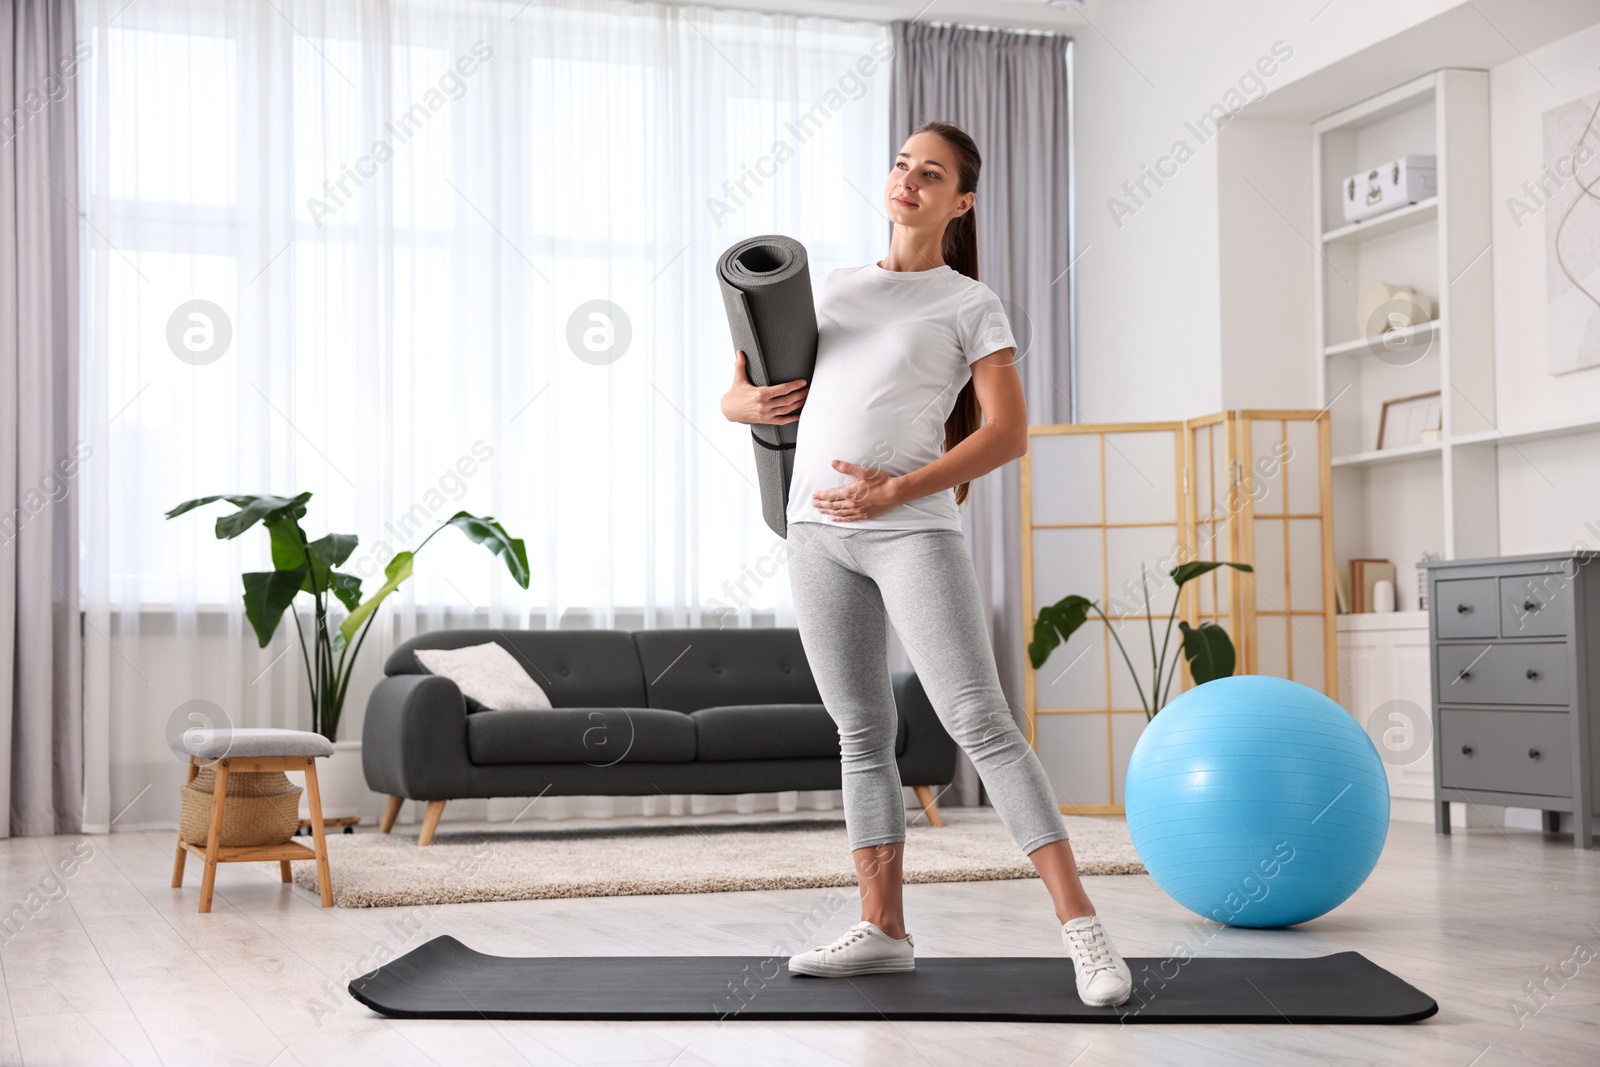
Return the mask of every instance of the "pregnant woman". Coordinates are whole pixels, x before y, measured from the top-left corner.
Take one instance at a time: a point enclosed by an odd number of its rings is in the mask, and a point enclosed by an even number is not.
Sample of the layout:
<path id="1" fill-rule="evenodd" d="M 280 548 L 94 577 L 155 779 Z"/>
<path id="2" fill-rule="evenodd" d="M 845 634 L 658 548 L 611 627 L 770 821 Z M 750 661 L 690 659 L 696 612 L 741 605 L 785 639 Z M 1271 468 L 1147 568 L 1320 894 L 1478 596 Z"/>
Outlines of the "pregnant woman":
<path id="1" fill-rule="evenodd" d="M 1131 993 L 1131 978 L 1080 882 L 1063 819 L 1044 769 L 1014 721 L 1001 687 L 957 513 L 971 481 L 1027 451 L 1026 409 L 1007 317 L 997 296 L 977 279 L 975 199 L 981 160 L 971 137 L 950 123 L 929 122 L 904 142 L 885 183 L 884 207 L 893 224 L 890 248 L 882 261 L 830 272 L 817 292 L 818 346 L 813 379 L 757 388 L 747 380 L 742 352 L 736 353 L 733 385 L 722 400 L 723 415 L 735 422 L 779 425 L 800 420 L 788 512 L 788 567 L 802 643 L 823 700 L 839 731 L 847 829 L 860 888 L 863 919 L 838 939 L 790 958 L 791 972 L 834 977 L 914 969 L 914 944 L 905 927 L 902 898 L 905 805 L 894 752 L 897 716 L 887 659 L 887 627 L 892 622 L 943 724 L 973 761 L 1004 825 L 1037 869 L 1052 898 L 1081 999 L 1090 1005 L 1121 1005 Z"/>

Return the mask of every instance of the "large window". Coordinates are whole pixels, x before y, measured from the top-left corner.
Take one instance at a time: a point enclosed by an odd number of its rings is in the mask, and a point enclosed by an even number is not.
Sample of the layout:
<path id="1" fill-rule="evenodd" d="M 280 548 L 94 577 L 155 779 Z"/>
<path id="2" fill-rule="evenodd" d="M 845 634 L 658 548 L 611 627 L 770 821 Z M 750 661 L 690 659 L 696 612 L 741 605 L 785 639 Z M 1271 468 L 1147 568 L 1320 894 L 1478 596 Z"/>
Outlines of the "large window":
<path id="1" fill-rule="evenodd" d="M 761 523 L 747 431 L 722 421 L 716 404 L 731 375 L 731 349 L 712 267 L 724 247 L 751 234 L 785 232 L 808 244 L 814 282 L 833 267 L 878 258 L 887 236 L 880 196 L 892 153 L 887 142 L 889 32 L 879 25 L 661 4 L 229 2 L 81 0 L 80 33 L 92 50 L 81 77 L 85 425 L 96 459 L 84 467 L 85 600 L 123 610 L 237 605 L 239 570 L 268 565 L 265 536 L 215 542 L 208 513 L 165 522 L 161 512 L 188 497 L 221 492 L 314 492 L 307 529 L 356 532 L 363 542 L 350 566 L 366 579 L 458 508 L 493 514 L 527 542 L 533 579 L 526 593 L 454 534 L 432 542 L 408 592 L 415 608 L 485 608 L 505 622 L 714 624 L 726 609 L 771 615 L 784 599 L 780 541 Z"/>

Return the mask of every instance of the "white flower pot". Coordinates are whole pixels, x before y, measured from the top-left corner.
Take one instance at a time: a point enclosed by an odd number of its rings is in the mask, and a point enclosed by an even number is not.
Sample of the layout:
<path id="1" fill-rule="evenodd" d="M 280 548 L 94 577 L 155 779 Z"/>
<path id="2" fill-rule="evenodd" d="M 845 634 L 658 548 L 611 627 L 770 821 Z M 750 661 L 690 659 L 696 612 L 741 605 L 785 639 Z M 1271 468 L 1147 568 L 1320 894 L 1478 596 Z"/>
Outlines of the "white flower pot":
<path id="1" fill-rule="evenodd" d="M 334 741 L 335 752 L 331 757 L 318 757 L 316 766 L 323 820 L 358 816 L 363 802 L 369 792 L 364 775 L 360 740 Z M 301 819 L 310 819 L 308 795 L 302 791 L 298 813 Z M 291 781 L 304 790 L 304 774 L 300 772 L 286 772 Z"/>

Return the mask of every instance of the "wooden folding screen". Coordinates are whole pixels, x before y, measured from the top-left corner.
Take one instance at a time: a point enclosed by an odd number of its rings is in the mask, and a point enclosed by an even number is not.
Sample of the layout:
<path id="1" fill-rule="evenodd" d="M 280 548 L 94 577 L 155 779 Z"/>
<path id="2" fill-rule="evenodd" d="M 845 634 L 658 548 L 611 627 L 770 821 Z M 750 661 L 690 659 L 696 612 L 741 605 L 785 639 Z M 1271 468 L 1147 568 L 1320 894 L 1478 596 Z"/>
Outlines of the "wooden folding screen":
<path id="1" fill-rule="evenodd" d="M 1126 662 L 1098 614 L 1025 679 L 1027 731 L 1057 790 L 1063 811 L 1090 814 L 1122 813 L 1123 771 L 1147 720 L 1141 700 L 1157 688 L 1149 637 L 1153 627 L 1159 649 L 1173 602 L 1172 568 L 1184 561 L 1215 558 L 1253 564 L 1253 574 L 1222 567 L 1185 586 L 1177 616 L 1195 626 L 1206 620 L 1225 627 L 1238 651 L 1238 673 L 1263 673 L 1292 678 L 1336 698 L 1330 453 L 1327 414 L 1319 412 L 1241 410 L 1179 422 L 1035 426 L 1021 467 L 1025 633 L 1030 634 L 1036 610 L 1074 592 L 1097 601 L 1129 656 Z M 1173 697 L 1191 684 L 1175 625 L 1167 663 L 1180 659 L 1168 693 Z M 1151 611 L 1143 609 L 1148 586 Z"/>

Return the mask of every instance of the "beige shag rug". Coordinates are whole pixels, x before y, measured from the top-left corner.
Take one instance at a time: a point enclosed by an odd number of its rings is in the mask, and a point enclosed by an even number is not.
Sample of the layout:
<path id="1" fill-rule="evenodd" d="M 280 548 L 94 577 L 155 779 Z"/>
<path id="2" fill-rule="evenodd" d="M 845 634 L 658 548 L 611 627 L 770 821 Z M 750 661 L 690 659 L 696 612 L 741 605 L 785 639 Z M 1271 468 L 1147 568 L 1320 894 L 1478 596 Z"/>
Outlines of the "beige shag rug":
<path id="1" fill-rule="evenodd" d="M 848 886 L 857 884 L 843 819 L 803 818 L 647 827 L 438 832 L 430 846 L 418 848 L 414 826 L 386 835 L 368 832 L 327 836 L 335 903 L 341 907 L 384 907 L 535 899 Z M 944 827 L 909 826 L 903 871 L 907 883 L 1001 880 L 1037 877 L 1036 871 L 991 811 L 944 811 Z M 1080 875 L 1145 874 L 1123 820 L 1064 816 Z M 296 861 L 292 871 L 297 885 L 319 892 L 315 862 Z"/>

